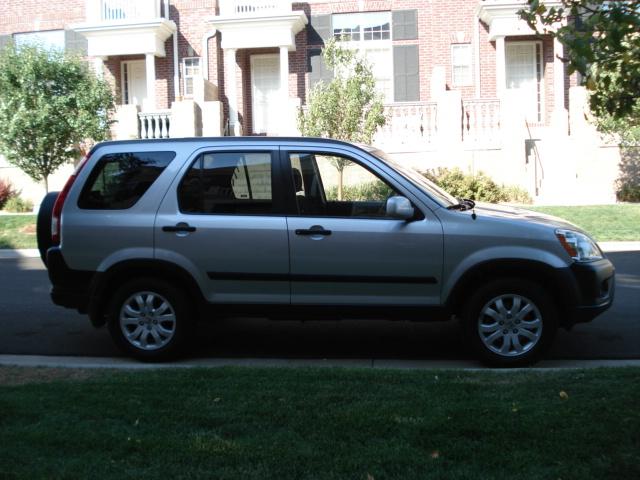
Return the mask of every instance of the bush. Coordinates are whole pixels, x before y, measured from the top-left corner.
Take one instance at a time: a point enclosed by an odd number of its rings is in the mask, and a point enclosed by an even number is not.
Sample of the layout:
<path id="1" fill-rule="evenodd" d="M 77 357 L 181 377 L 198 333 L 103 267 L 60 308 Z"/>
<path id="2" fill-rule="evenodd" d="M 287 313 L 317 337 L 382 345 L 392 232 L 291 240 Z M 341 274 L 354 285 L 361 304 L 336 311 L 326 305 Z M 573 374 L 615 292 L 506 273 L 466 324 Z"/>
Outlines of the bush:
<path id="1" fill-rule="evenodd" d="M 390 187 L 380 180 L 354 185 L 343 185 L 343 201 L 384 201 L 391 195 L 392 191 Z M 333 186 L 327 189 L 326 194 L 328 200 L 333 201 L 338 199 L 338 186 Z"/>
<path id="2" fill-rule="evenodd" d="M 505 202 L 532 203 L 531 198 L 526 190 L 517 186 L 509 186 L 499 185 L 488 176 L 481 172 L 475 175 L 464 173 L 460 168 L 447 168 L 441 167 L 436 169 L 430 170 L 423 172 L 424 176 L 436 184 L 455 197 L 487 202 L 492 203 Z"/>
<path id="3" fill-rule="evenodd" d="M 626 147 L 620 149 L 621 159 L 619 167 L 619 176 L 616 181 L 616 192 L 617 200 L 623 202 L 640 202 L 640 148 L 636 147 Z"/>
<path id="4" fill-rule="evenodd" d="M 6 180 L 0 179 L 0 209 L 2 209 L 8 201 L 12 198 L 16 197 L 20 193 L 14 189 L 10 181 Z"/>
<path id="5" fill-rule="evenodd" d="M 14 196 L 5 203 L 4 208 L 5 211 L 15 213 L 25 213 L 32 212 L 34 207 L 33 203 L 29 200 L 25 200 L 18 196 Z"/>

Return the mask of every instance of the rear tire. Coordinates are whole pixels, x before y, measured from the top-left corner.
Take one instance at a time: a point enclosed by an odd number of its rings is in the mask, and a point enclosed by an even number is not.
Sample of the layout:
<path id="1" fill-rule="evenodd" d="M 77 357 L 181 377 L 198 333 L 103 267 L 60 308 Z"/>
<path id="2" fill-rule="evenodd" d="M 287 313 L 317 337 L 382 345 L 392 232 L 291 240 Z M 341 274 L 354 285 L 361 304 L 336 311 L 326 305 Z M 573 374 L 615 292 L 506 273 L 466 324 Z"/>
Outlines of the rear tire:
<path id="1" fill-rule="evenodd" d="M 58 196 L 59 192 L 50 192 L 43 198 L 38 212 L 36 228 L 37 243 L 40 256 L 46 267 L 47 263 L 46 258 L 47 250 L 52 246 L 51 229 L 51 224 L 53 207 Z"/>
<path id="2" fill-rule="evenodd" d="M 548 350 L 557 332 L 558 312 L 552 298 L 541 286 L 533 282 L 518 278 L 505 278 L 491 281 L 477 290 L 465 305 L 463 316 L 463 325 L 468 342 L 481 360 L 490 366 L 501 367 L 518 367 L 532 365 Z"/>
<path id="3" fill-rule="evenodd" d="M 137 278 L 126 283 L 115 292 L 107 308 L 108 328 L 115 343 L 123 352 L 139 360 L 154 362 L 174 359 L 181 355 L 190 342 L 194 324 L 186 295 L 183 291 L 163 280 L 152 278 Z"/>

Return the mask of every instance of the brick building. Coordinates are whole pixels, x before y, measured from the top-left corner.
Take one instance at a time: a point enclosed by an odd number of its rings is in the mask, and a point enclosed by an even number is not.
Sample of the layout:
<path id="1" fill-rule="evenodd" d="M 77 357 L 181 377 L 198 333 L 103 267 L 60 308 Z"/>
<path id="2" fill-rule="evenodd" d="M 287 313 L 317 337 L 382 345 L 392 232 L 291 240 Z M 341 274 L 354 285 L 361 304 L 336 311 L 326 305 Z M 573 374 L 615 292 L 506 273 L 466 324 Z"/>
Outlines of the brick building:
<path id="1" fill-rule="evenodd" d="M 97 72 L 112 84 L 118 104 L 115 138 L 203 135 L 295 134 L 295 114 L 305 103 L 310 86 L 333 75 L 321 62 L 320 50 L 327 39 L 335 36 L 345 47 L 358 50 L 371 61 L 379 90 L 384 94 L 388 123 L 376 134 L 375 142 L 391 153 L 426 168 L 441 165 L 457 165 L 475 171 L 482 169 L 502 180 L 522 185 L 538 198 L 544 177 L 557 173 L 555 183 L 574 182 L 580 167 L 557 166 L 551 151 L 569 152 L 570 144 L 557 145 L 557 137 L 569 138 L 570 125 L 586 132 L 582 112 L 585 97 L 575 88 L 578 80 L 565 74 L 562 46 L 549 36 L 535 35 L 517 15 L 525 0 L 309 0 L 302 2 L 283 0 L 94 0 L 10 0 L 0 5 L 0 43 L 35 41 L 51 46 L 80 51 L 92 61 Z M 547 187 L 548 201 L 556 198 Z M 602 194 L 611 199 L 611 188 Z"/>

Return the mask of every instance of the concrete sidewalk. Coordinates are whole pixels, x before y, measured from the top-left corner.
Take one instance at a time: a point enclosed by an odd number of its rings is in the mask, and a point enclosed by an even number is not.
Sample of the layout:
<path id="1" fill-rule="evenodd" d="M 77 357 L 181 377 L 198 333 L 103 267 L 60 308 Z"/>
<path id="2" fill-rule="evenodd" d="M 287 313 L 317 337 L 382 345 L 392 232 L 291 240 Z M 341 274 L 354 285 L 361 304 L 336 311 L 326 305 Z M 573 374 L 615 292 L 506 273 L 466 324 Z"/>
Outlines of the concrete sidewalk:
<path id="1" fill-rule="evenodd" d="M 0 355 L 0 366 L 73 368 L 88 369 L 115 369 L 130 370 L 192 368 L 211 368 L 227 366 L 281 368 L 315 367 L 322 368 L 332 367 L 347 368 L 450 370 L 479 371 L 484 370 L 507 371 L 516 371 L 522 369 L 489 369 L 472 360 L 408 360 L 386 359 L 298 359 L 276 358 L 210 358 L 190 359 L 167 363 L 143 363 L 126 358 L 102 357 L 41 356 L 25 355 Z M 625 359 L 623 360 L 547 360 L 539 362 L 536 366 L 524 370 L 551 371 L 569 369 L 586 369 L 606 367 L 640 367 L 640 360 Z"/>

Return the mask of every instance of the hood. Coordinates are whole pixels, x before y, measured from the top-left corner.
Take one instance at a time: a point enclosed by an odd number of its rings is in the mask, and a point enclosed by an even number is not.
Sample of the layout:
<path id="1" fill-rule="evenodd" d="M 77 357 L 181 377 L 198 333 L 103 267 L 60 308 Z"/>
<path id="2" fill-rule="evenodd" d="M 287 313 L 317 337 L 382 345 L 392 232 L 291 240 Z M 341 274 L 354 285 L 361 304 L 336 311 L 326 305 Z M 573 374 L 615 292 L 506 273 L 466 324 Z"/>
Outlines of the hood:
<path id="1" fill-rule="evenodd" d="M 555 228 L 563 228 L 583 232 L 581 228 L 561 218 L 545 214 L 507 205 L 494 204 L 477 202 L 475 209 L 478 217 L 485 216 L 513 220 L 521 220 Z"/>

